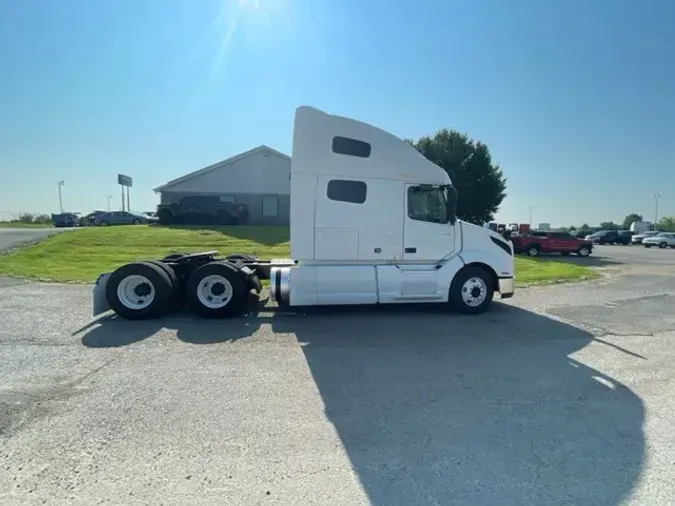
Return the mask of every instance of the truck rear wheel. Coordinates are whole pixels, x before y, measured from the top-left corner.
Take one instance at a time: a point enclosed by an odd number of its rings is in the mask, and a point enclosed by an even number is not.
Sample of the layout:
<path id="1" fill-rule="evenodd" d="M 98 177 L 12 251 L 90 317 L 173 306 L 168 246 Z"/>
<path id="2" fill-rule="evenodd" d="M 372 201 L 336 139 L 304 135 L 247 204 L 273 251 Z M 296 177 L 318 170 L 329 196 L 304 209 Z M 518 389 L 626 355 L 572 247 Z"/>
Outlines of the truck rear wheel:
<path id="1" fill-rule="evenodd" d="M 212 318 L 222 318 L 235 316 L 244 312 L 248 301 L 248 285 L 244 276 L 235 266 L 227 262 L 213 262 L 201 266 L 189 277 L 186 287 L 186 294 L 187 302 L 194 311 L 202 316 Z"/>
<path id="2" fill-rule="evenodd" d="M 527 254 L 531 257 L 535 257 L 539 255 L 539 247 L 536 245 L 530 245 L 526 248 Z"/>
<path id="3" fill-rule="evenodd" d="M 148 261 L 147 263 L 158 266 L 166 273 L 170 280 L 172 289 L 171 290 L 171 294 L 168 306 L 172 309 L 179 305 L 180 300 L 182 295 L 181 290 L 180 282 L 173 268 L 161 261 Z"/>
<path id="4" fill-rule="evenodd" d="M 477 314 L 485 312 L 491 304 L 494 296 L 495 288 L 492 275 L 485 268 L 478 266 L 468 266 L 459 271 L 452 283 L 450 295 L 450 302 L 453 308 L 461 313 L 468 314 Z"/>
<path id="5" fill-rule="evenodd" d="M 167 273 L 160 267 L 151 263 L 142 262 L 127 264 L 119 268 L 111 274 L 106 286 L 106 300 L 113 311 L 123 318 L 135 320 L 154 318 L 162 315 L 167 310 L 173 289 L 172 283 Z"/>

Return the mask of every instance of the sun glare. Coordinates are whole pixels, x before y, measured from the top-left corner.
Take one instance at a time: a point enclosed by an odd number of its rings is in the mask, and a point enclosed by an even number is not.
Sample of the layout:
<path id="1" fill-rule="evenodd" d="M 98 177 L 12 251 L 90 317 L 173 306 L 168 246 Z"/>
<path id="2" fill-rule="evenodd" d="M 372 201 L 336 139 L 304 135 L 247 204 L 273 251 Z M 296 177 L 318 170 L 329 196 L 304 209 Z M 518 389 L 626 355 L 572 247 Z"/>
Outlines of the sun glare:
<path id="1" fill-rule="evenodd" d="M 220 40 L 218 51 L 212 69 L 212 73 L 216 72 L 223 62 L 235 35 L 243 36 L 247 41 L 259 42 L 277 36 L 282 26 L 290 24 L 289 9 L 291 0 L 223 0 L 218 14 L 214 22 L 214 26 Z"/>

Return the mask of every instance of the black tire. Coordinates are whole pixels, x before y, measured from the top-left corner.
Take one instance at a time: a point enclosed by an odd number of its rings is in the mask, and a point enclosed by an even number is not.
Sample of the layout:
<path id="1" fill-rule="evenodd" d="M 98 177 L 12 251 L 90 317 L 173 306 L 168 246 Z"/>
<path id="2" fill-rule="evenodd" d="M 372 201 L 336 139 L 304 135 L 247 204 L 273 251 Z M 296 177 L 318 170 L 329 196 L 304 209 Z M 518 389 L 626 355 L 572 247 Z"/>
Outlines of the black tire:
<path id="1" fill-rule="evenodd" d="M 651 246 L 651 244 L 644 244 L 642 245 L 646 248 L 650 248 Z"/>
<path id="2" fill-rule="evenodd" d="M 230 212 L 222 210 L 217 213 L 216 218 L 217 223 L 221 225 L 236 225 L 238 220 Z"/>
<path id="3" fill-rule="evenodd" d="M 539 246 L 535 245 L 528 245 L 526 249 L 526 253 L 531 257 L 537 257 L 539 254 L 540 250 Z"/>
<path id="4" fill-rule="evenodd" d="M 665 242 L 661 242 L 659 245 L 660 248 L 662 249 L 667 248 L 667 243 Z"/>
<path id="5" fill-rule="evenodd" d="M 459 271 L 452 283 L 449 296 L 451 307 L 461 313 L 466 314 L 477 314 L 484 313 L 491 305 L 496 287 L 494 285 L 494 276 L 484 268 L 479 266 L 468 266 Z M 485 291 L 473 295 L 476 297 L 482 297 L 479 303 L 475 305 L 471 305 L 463 299 L 463 295 L 468 288 L 464 285 L 469 283 L 472 279 L 479 280 L 483 283 L 473 283 L 474 289 L 478 288 Z M 481 288 L 480 284 L 484 285 Z"/>
<path id="6" fill-rule="evenodd" d="M 173 309 L 180 304 L 182 296 L 181 284 L 173 268 L 162 261 L 157 261 L 156 260 L 143 262 L 158 266 L 166 273 L 170 280 L 172 288 L 171 295 L 168 305 L 168 309 Z"/>
<path id="7" fill-rule="evenodd" d="M 161 316 L 168 308 L 172 293 L 172 282 L 165 270 L 155 264 L 144 262 L 125 264 L 112 273 L 106 285 L 106 299 L 112 310 L 124 319 L 135 320 L 155 318 Z M 129 307 L 118 297 L 119 285 L 133 275 L 141 276 L 152 286 L 148 287 L 139 284 L 138 288 L 145 290 L 149 288 L 154 289 L 154 297 L 147 306 L 137 308 Z"/>
<path id="8" fill-rule="evenodd" d="M 204 317 L 211 318 L 224 318 L 236 316 L 244 312 L 247 306 L 249 289 L 244 276 L 233 264 L 226 262 L 213 262 L 204 265 L 195 270 L 188 279 L 185 292 L 187 302 L 193 311 Z M 199 294 L 203 289 L 205 293 L 202 297 L 207 298 L 214 297 L 213 306 L 209 306 L 200 300 Z M 205 279 L 210 276 L 217 277 L 209 287 L 200 286 Z M 230 297 L 225 301 L 219 301 L 218 298 L 227 293 L 229 289 Z M 225 302 L 221 306 L 219 302 Z"/>
<path id="9" fill-rule="evenodd" d="M 132 223 L 134 225 L 139 225 L 141 224 L 141 220 L 139 219 L 134 219 Z"/>
<path id="10" fill-rule="evenodd" d="M 158 220 L 161 225 L 169 225 L 173 223 L 174 219 L 172 212 L 167 209 L 163 209 L 161 210 L 160 210 L 157 216 L 158 216 Z"/>
<path id="11" fill-rule="evenodd" d="M 584 246 L 581 246 L 577 252 L 577 255 L 581 257 L 586 257 L 590 255 L 591 251 L 588 247 Z"/>
<path id="12" fill-rule="evenodd" d="M 246 262 L 255 262 L 257 258 L 253 255 L 249 254 L 241 254 L 237 253 L 239 254 L 232 254 L 226 257 L 227 262 L 228 261 L 236 261 L 240 260 Z"/>
<path id="13" fill-rule="evenodd" d="M 100 223 L 100 226 L 107 226 L 109 225 L 108 221 L 104 220 L 103 219 Z"/>

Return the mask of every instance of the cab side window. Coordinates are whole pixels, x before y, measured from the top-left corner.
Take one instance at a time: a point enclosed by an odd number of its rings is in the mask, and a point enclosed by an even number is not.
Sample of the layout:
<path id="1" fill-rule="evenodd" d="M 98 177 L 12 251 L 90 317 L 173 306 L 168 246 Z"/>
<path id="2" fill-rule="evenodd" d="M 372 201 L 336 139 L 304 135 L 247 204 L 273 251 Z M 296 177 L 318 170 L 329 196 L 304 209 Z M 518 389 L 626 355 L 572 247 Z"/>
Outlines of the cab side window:
<path id="1" fill-rule="evenodd" d="M 367 195 L 367 187 L 366 183 L 362 181 L 346 180 L 329 180 L 327 187 L 327 198 L 334 201 L 357 204 L 361 204 L 365 203 Z"/>
<path id="2" fill-rule="evenodd" d="M 410 186 L 407 192 L 407 205 L 408 217 L 412 220 L 443 224 L 448 223 L 446 198 L 442 188 L 425 186 Z"/>

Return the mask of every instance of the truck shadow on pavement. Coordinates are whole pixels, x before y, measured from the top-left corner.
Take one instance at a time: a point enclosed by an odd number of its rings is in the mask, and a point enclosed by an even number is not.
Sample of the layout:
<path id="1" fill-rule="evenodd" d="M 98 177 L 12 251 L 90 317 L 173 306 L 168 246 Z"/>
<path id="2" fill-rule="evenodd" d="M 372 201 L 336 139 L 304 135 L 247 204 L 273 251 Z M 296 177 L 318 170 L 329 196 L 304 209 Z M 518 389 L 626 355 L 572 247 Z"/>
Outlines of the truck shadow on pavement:
<path id="1" fill-rule="evenodd" d="M 450 314 L 442 307 L 329 308 L 286 314 L 278 311 L 227 321 L 205 321 L 179 315 L 157 323 L 108 321 L 97 328 L 109 327 L 105 334 L 127 333 L 115 345 L 126 344 L 155 332 L 159 325 L 177 329 L 179 339 L 195 344 L 223 343 L 252 335 L 262 325 L 269 325 L 276 334 L 295 334 L 325 406 L 326 417 L 334 427 L 361 487 L 373 505 L 450 504 L 486 505 L 563 504 L 598 506 L 619 504 L 634 489 L 645 460 L 644 411 L 642 402 L 628 387 L 568 356 L 593 341 L 591 333 L 544 316 L 497 302 L 489 313 L 474 318 Z M 82 340 L 88 347 L 103 343 L 102 331 L 94 329 Z M 335 462 L 335 456 L 314 456 L 318 466 Z M 605 353 L 623 354 L 622 350 L 607 347 Z M 642 360 L 629 354 L 627 360 Z"/>

